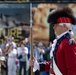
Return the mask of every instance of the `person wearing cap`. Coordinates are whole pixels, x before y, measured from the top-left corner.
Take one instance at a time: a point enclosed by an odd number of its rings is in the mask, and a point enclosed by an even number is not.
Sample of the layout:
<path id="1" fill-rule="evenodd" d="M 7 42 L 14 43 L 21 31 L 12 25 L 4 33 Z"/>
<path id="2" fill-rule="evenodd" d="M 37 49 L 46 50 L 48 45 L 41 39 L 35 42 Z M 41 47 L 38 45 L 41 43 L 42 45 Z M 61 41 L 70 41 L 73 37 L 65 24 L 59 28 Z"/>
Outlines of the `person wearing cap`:
<path id="1" fill-rule="evenodd" d="M 68 31 L 72 29 L 72 25 L 75 25 L 76 24 L 76 20 L 75 16 L 73 12 L 70 8 L 66 7 L 64 7 L 62 8 L 55 9 L 51 11 L 48 17 L 48 24 L 49 22 L 51 26 L 51 24 L 55 25 L 53 27 L 56 37 L 56 38 L 53 42 L 51 51 L 50 52 L 50 57 L 51 61 L 50 62 L 42 63 L 41 64 L 36 62 L 36 59 L 34 62 L 34 67 L 35 65 L 35 64 L 39 67 L 35 68 L 41 71 L 50 71 L 50 74 L 53 75 L 76 75 L 76 43 L 73 38 L 72 36 L 74 36 Z M 33 65 L 32 63 L 31 65 Z"/>

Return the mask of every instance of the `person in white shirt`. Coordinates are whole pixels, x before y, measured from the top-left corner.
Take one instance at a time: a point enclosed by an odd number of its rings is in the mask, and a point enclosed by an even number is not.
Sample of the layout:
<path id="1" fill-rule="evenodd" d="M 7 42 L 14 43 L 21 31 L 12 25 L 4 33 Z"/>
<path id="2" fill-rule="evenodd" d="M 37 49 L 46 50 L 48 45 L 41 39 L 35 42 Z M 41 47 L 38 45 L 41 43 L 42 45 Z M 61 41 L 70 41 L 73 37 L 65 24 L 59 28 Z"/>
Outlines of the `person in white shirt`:
<path id="1" fill-rule="evenodd" d="M 11 44 L 8 50 L 8 75 L 16 75 L 16 66 L 17 68 L 16 64 L 17 54 L 17 50 L 15 49 L 14 48 L 13 44 Z"/>
<path id="2" fill-rule="evenodd" d="M 19 75 L 23 75 L 22 74 L 22 69 L 24 69 L 24 73 L 23 74 L 26 75 L 26 63 L 28 56 L 28 48 L 26 47 L 25 46 L 23 42 L 22 43 L 21 41 L 20 46 L 17 51 L 18 51 L 18 57 L 20 64 Z"/>

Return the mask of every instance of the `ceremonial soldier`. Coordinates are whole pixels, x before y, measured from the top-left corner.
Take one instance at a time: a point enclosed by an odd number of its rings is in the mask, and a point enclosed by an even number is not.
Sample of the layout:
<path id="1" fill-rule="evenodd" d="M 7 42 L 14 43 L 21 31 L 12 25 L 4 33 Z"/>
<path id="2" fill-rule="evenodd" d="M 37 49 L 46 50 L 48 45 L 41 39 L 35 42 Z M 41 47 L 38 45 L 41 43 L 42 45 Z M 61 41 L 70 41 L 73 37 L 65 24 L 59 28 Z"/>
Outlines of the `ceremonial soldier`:
<path id="1" fill-rule="evenodd" d="M 56 37 L 56 38 L 53 43 L 52 46 L 52 48 L 50 52 L 50 56 L 51 60 L 50 62 L 40 63 L 38 63 L 35 59 L 34 61 L 34 66 L 33 70 L 34 68 L 36 72 L 37 70 L 44 71 L 49 71 L 51 75 L 76 75 L 76 43 L 72 36 L 74 35 L 70 33 L 74 33 L 70 30 L 72 30 L 72 25 L 75 25 L 76 24 L 76 20 L 75 16 L 73 12 L 70 8 L 66 7 L 64 7 L 62 8 L 55 9 L 51 11 L 48 17 L 48 24 L 49 22 L 51 26 L 51 24 L 55 25 L 53 27 Z M 33 61 L 32 63 L 29 64 L 32 65 L 33 65 Z M 52 70 L 51 68 L 52 66 Z"/>

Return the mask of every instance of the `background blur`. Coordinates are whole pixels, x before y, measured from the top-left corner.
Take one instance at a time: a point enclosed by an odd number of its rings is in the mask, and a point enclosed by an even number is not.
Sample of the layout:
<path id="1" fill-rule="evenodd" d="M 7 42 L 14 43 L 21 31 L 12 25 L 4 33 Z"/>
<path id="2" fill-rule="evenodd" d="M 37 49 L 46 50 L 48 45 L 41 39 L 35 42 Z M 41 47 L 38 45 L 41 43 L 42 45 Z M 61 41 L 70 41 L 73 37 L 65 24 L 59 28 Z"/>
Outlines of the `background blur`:
<path id="1" fill-rule="evenodd" d="M 49 13 L 50 13 L 51 10 L 61 7 L 67 6 L 70 7 L 74 12 L 76 17 L 76 6 L 74 2 L 76 1 L 74 0 L 51 0 L 48 2 L 46 1 L 45 3 L 45 0 L 42 1 L 44 2 L 40 2 L 36 0 L 35 0 L 32 2 L 32 10 L 31 9 L 30 11 L 30 5 L 31 2 L 28 0 L 23 0 L 25 1 L 21 0 L 11 1 L 4 0 L 6 1 L 1 1 L 0 4 L 0 43 L 2 43 L 4 38 L 6 37 L 13 36 L 15 37 L 15 40 L 14 41 L 18 43 L 21 39 L 25 38 L 30 36 L 30 13 L 31 10 L 32 11 L 31 15 L 32 14 L 33 15 L 32 19 L 33 21 L 32 25 L 33 23 L 33 41 L 34 43 L 38 43 L 40 41 L 45 42 L 43 43 L 47 44 L 50 42 L 48 41 L 53 41 L 53 40 L 55 37 L 53 29 L 53 25 L 49 25 L 47 22 L 47 18 Z M 75 34 L 74 37 L 76 40 L 76 26 L 73 26 L 73 30 Z"/>
<path id="2" fill-rule="evenodd" d="M 4 2 L 6 3 L 3 2 L 1 3 L 0 4 L 0 42 L 3 42 L 3 40 L 5 37 L 14 36 L 15 38 L 15 40 L 13 41 L 17 42 L 21 40 L 19 39 L 25 38 L 29 36 L 29 32 L 30 18 L 30 14 L 29 16 L 30 12 L 30 4 L 28 3 L 20 3 L 20 4 L 16 2 L 12 3 L 14 2 Z"/>
<path id="3" fill-rule="evenodd" d="M 53 40 L 55 37 L 53 29 L 53 25 L 49 25 L 47 22 L 47 18 L 49 13 L 50 13 L 51 10 L 62 7 L 66 7 L 64 6 L 71 8 L 74 12 L 76 17 L 76 4 L 72 3 L 65 3 L 67 4 L 63 3 L 33 3 L 33 9 L 32 7 L 33 15 L 33 34 L 34 32 L 33 37 L 35 41 L 35 42 L 42 41 L 42 39 L 44 43 L 49 43 L 46 41 L 50 40 L 48 41 L 53 41 Z M 73 26 L 72 29 L 75 34 L 73 37 L 76 39 L 76 26 Z"/>
<path id="4" fill-rule="evenodd" d="M 64 2 L 76 2 L 76 0 L 0 0 L 1 1 L 25 1 L 30 2 L 28 1 L 40 2 L 38 1 L 43 2 L 59 2 L 57 1 Z"/>

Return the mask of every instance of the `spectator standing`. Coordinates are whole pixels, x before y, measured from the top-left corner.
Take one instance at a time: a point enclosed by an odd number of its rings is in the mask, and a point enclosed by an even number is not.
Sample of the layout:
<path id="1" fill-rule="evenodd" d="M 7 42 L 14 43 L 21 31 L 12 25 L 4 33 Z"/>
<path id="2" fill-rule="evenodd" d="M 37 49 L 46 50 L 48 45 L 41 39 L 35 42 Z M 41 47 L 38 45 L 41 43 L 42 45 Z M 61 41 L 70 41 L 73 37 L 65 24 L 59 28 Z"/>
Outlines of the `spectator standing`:
<path id="1" fill-rule="evenodd" d="M 17 68 L 16 64 L 17 52 L 16 48 L 15 50 L 13 44 L 11 44 L 10 43 L 9 48 L 7 52 L 8 56 L 8 75 L 16 75 L 16 66 Z"/>
<path id="2" fill-rule="evenodd" d="M 20 75 L 22 75 L 22 68 L 24 72 L 23 74 L 26 75 L 26 63 L 28 56 L 28 48 L 26 47 L 25 46 L 23 42 L 22 43 L 21 41 L 20 46 L 18 49 L 18 57 L 20 65 L 19 74 Z"/>

